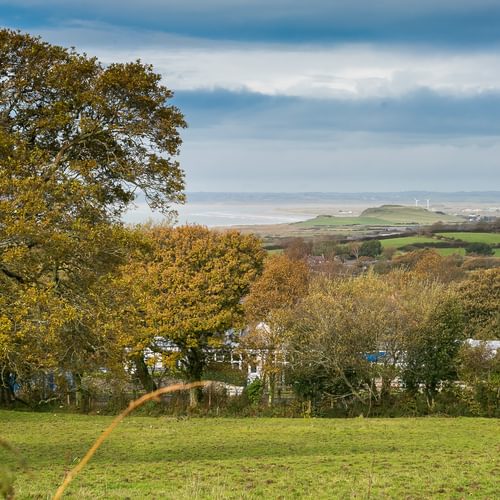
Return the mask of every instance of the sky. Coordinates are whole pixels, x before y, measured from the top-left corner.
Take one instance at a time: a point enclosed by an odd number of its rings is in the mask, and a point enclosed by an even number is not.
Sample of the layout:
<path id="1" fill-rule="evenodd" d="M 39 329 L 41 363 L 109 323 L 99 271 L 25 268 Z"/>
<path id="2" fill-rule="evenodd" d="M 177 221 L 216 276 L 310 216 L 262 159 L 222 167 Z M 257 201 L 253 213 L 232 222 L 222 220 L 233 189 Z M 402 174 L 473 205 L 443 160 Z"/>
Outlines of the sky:
<path id="1" fill-rule="evenodd" d="M 140 0 L 0 0 L 0 25 L 42 36 L 45 40 L 97 56 L 104 64 L 139 59 L 152 65 L 175 95 L 173 102 L 184 113 L 189 126 L 182 134 L 184 140 L 180 160 L 186 174 L 186 191 L 335 192 L 427 190 L 442 191 L 500 190 L 500 0 Z"/>

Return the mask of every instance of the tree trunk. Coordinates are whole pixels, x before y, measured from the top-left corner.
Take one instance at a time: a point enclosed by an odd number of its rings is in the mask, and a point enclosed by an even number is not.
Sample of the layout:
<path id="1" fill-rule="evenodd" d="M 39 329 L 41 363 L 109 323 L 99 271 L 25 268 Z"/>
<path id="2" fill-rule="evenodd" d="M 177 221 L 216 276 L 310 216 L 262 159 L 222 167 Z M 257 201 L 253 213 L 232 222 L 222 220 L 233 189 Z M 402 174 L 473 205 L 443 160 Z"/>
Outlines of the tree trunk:
<path id="1" fill-rule="evenodd" d="M 273 406 L 274 404 L 275 395 L 276 383 L 276 374 L 274 373 L 269 373 L 268 376 L 268 402 L 269 406 Z"/>
<path id="2" fill-rule="evenodd" d="M 390 398 L 391 392 L 392 378 L 388 377 L 382 377 L 382 384 L 380 394 L 380 398 L 383 403 L 387 402 Z"/>
<path id="3" fill-rule="evenodd" d="M 11 406 L 15 399 L 12 389 L 9 383 L 9 379 L 11 375 L 11 373 L 7 371 L 2 369 L 0 372 L 0 407 L 7 407 Z"/>
<path id="4" fill-rule="evenodd" d="M 0 407 L 10 407 L 13 401 L 10 389 L 9 388 L 4 386 L 5 385 L 0 385 Z"/>
<path id="5" fill-rule="evenodd" d="M 203 374 L 203 370 L 205 366 L 205 354 L 201 348 L 189 348 L 186 354 L 186 358 L 184 364 L 188 382 L 197 382 L 201 380 Z M 202 400 L 203 396 L 203 392 L 201 387 L 200 387 L 190 389 L 189 393 L 190 397 L 190 407 L 197 407 Z"/>
<path id="6" fill-rule="evenodd" d="M 144 360 L 142 353 L 133 358 L 132 360 L 135 366 L 136 371 L 136 375 L 139 381 L 143 387 L 147 392 L 152 392 L 158 388 Z"/>
<path id="7" fill-rule="evenodd" d="M 73 375 L 75 383 L 76 389 L 76 404 L 77 408 L 79 408 L 82 413 L 88 413 L 90 410 L 90 394 L 88 390 L 84 386 L 82 382 L 83 374 L 79 373 L 74 373 Z"/>
<path id="8" fill-rule="evenodd" d="M 427 386 L 425 392 L 427 405 L 429 410 L 432 412 L 434 409 L 435 398 L 437 391 L 434 387 L 430 386 Z"/>

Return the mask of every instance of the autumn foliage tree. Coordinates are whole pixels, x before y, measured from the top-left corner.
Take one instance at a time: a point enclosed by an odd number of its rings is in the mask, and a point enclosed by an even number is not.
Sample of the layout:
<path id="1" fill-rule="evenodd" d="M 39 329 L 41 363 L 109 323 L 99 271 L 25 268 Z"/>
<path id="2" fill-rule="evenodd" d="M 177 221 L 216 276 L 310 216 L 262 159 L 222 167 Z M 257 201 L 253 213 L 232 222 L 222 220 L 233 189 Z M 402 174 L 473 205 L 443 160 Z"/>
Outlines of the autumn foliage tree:
<path id="1" fill-rule="evenodd" d="M 466 333 L 468 337 L 489 340 L 500 339 L 500 267 L 491 269 L 475 271 L 470 274 L 467 279 L 457 285 L 458 292 L 465 316 L 466 328 Z"/>
<path id="2" fill-rule="evenodd" d="M 429 249 L 416 250 L 397 257 L 392 260 L 393 267 L 412 272 L 416 277 L 426 280 L 437 280 L 444 283 L 448 283 L 459 280 L 464 278 L 464 272 L 462 268 L 462 258 L 459 256 L 441 256 L 436 250 L 428 248 Z"/>
<path id="3" fill-rule="evenodd" d="M 283 370 L 283 362 L 285 358 L 286 332 L 290 314 L 308 290 L 309 270 L 307 263 L 303 260 L 292 259 L 287 254 L 267 257 L 262 275 L 253 283 L 249 293 L 245 300 L 244 305 L 249 328 L 247 334 L 242 340 L 242 346 L 259 355 L 269 396 L 269 403 L 273 402 L 278 377 Z"/>
<path id="4" fill-rule="evenodd" d="M 137 311 L 143 315 L 142 327 L 124 342 L 140 355 L 134 359 L 141 363 L 144 349 L 148 348 L 166 355 L 174 366 L 178 365 L 184 377 L 190 381 L 200 380 L 207 361 L 207 350 L 222 347 L 227 330 L 242 328 L 244 324 L 242 300 L 260 273 L 264 254 L 259 240 L 251 235 L 243 235 L 235 231 L 220 232 L 194 225 L 175 227 L 152 227 L 147 231 L 153 248 L 149 256 L 132 262 L 124 269 L 123 278 L 135 292 Z M 155 341 L 159 337 L 171 343 L 178 348 L 178 353 L 165 353 Z M 146 371 L 142 370 L 143 383 L 148 389 L 153 384 Z M 195 405 L 197 401 L 196 394 L 192 393 L 191 405 Z"/>
<path id="5" fill-rule="evenodd" d="M 410 273 L 398 272 L 382 276 L 370 273 L 353 278 L 315 279 L 294 313 L 289 325 L 289 363 L 291 374 L 302 397 L 319 400 L 325 395 L 342 400 L 355 400 L 370 410 L 372 404 L 379 404 L 387 398 L 393 381 L 398 377 L 403 377 L 408 389 L 414 390 L 420 383 L 425 385 L 430 402 L 434 396 L 438 382 L 449 378 L 454 369 L 454 363 L 463 335 L 460 306 L 455 296 L 441 283 L 423 281 Z"/>
<path id="6" fill-rule="evenodd" d="M 103 337 L 104 327 L 99 331 L 94 319 L 107 317 L 103 312 L 111 301 L 102 297 L 111 272 L 124 260 L 134 239 L 121 225 L 120 217 L 140 190 L 154 208 L 167 212 L 171 202 L 182 201 L 183 174 L 175 158 L 181 142 L 178 130 L 184 126 L 183 114 L 168 103 L 173 93 L 162 85 L 150 66 L 137 62 L 104 66 L 97 59 L 46 43 L 37 38 L 8 30 L 0 30 L 0 385 L 5 400 L 12 396 L 12 381 L 34 381 L 37 374 L 56 369 L 72 370 L 76 381 L 92 366 L 101 366 L 104 355 L 114 343 Z"/>

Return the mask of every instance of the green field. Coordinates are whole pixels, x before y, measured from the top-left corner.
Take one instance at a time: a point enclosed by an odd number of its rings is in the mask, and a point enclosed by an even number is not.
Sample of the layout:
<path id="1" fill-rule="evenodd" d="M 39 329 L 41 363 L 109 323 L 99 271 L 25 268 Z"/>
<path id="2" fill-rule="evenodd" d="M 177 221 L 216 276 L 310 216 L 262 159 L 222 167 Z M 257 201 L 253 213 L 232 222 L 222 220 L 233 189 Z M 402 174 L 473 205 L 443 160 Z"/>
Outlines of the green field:
<path id="1" fill-rule="evenodd" d="M 374 217 L 365 217 L 361 216 L 357 217 L 340 217 L 325 215 L 321 215 L 312 219 L 300 222 L 294 223 L 295 226 L 304 227 L 334 226 L 364 225 L 365 226 L 384 226 L 392 224 L 390 223 Z"/>
<path id="2" fill-rule="evenodd" d="M 284 253 L 284 249 L 280 248 L 276 249 L 270 249 L 266 250 L 268 255 L 279 255 Z"/>
<path id="3" fill-rule="evenodd" d="M 431 237 L 421 236 L 409 236 L 407 237 L 394 238 L 384 239 L 380 240 L 383 248 L 401 248 L 405 246 L 412 245 L 416 243 L 436 243 L 437 240 Z"/>
<path id="4" fill-rule="evenodd" d="M 452 232 L 450 233 L 437 233 L 436 236 L 440 236 L 453 241 L 459 240 L 465 243 L 476 242 L 482 242 L 490 244 L 500 244 L 500 234 L 496 233 L 482 233 L 460 232 Z M 410 236 L 408 237 L 392 238 L 380 240 L 383 248 L 401 248 L 410 245 L 426 243 L 434 243 L 445 240 L 434 237 L 420 236 Z M 443 256 L 454 255 L 452 254 L 465 255 L 465 248 L 433 248 L 436 252 Z M 494 253 L 495 257 L 500 257 L 500 248 L 495 248 Z"/>
<path id="5" fill-rule="evenodd" d="M 122 423 L 69 488 L 67 498 L 82 499 L 116 499 L 267 498 L 363 498 L 428 499 L 497 498 L 500 474 L 500 420 L 478 418 L 336 419 L 188 419 L 133 417 Z M 16 490 L 17 498 L 50 498 L 66 472 L 79 461 L 87 448 L 112 419 L 108 417 L 59 414 L 41 414 L 0 411 L 0 435 L 18 448 L 28 463 L 28 472 L 17 472 Z M 0 448 L 0 464 L 14 464 L 12 456 Z"/>
<path id="6" fill-rule="evenodd" d="M 324 215 L 317 216 L 316 218 L 292 224 L 295 226 L 305 228 L 347 226 L 353 225 L 386 227 L 393 225 L 399 225 L 432 224 L 439 221 L 444 222 L 459 222 L 464 220 L 462 218 L 443 214 L 438 214 L 420 207 L 412 207 L 396 205 L 382 205 L 384 206 L 373 208 L 369 208 L 362 212 L 360 216 L 356 217 L 348 217 Z"/>
<path id="7" fill-rule="evenodd" d="M 445 238 L 460 240 L 469 243 L 474 242 L 478 242 L 490 244 L 500 244 L 500 233 L 486 233 L 464 232 L 448 232 L 446 233 L 435 233 L 438 235 Z"/>
<path id="8" fill-rule="evenodd" d="M 442 256 L 459 255 L 464 256 L 466 252 L 464 248 L 436 248 L 432 249 L 435 250 L 438 254 Z"/>

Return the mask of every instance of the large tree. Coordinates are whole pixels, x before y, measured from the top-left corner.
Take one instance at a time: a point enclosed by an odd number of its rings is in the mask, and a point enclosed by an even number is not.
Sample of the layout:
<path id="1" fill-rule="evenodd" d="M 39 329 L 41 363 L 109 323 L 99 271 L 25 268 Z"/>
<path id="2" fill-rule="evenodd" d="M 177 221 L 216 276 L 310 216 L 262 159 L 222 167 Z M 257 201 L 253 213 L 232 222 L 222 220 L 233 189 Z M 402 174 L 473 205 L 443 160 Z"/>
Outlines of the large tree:
<path id="1" fill-rule="evenodd" d="M 220 232 L 194 225 L 175 227 L 153 227 L 148 230 L 151 245 L 149 257 L 131 261 L 123 270 L 123 279 L 134 292 L 136 311 L 143 316 L 142 326 L 125 338 L 124 343 L 132 348 L 130 354 L 136 365 L 137 373 L 146 388 L 153 388 L 154 384 L 143 364 L 143 351 L 147 348 L 162 354 L 165 360 L 176 361 L 186 379 L 190 381 L 200 380 L 207 361 L 208 349 L 222 347 L 227 330 L 242 328 L 244 319 L 242 300 L 261 271 L 264 252 L 258 239 L 251 235 L 243 235 L 235 231 Z M 172 353 L 164 350 L 165 340 L 174 345 L 178 350 L 172 357 Z M 191 405 L 196 405 L 200 392 L 192 391 Z"/>
<path id="2" fill-rule="evenodd" d="M 468 337 L 482 339 L 491 340 L 500 338 L 500 268 L 494 268 L 494 269 L 480 270 L 472 272 L 467 279 L 458 284 L 458 291 L 464 312 L 466 324 L 466 333 Z"/>
<path id="3" fill-rule="evenodd" d="M 413 390 L 421 384 L 425 385 L 432 400 L 439 382 L 453 375 L 455 358 L 462 338 L 462 327 L 460 309 L 455 296 L 441 283 L 424 281 L 409 272 L 395 272 L 381 277 L 371 273 L 354 278 L 330 280 L 322 278 L 313 282 L 308 292 L 294 312 L 291 324 L 289 351 L 291 374 L 304 398 L 318 399 L 326 393 L 339 399 L 352 397 L 366 405 L 383 401 L 389 394 L 392 383 L 398 375 L 403 375 L 408 388 Z"/>
<path id="4" fill-rule="evenodd" d="M 24 374 L 24 380 L 33 380 L 37 370 L 73 367 L 78 379 L 88 362 L 104 351 L 102 335 L 97 330 L 92 318 L 100 316 L 98 309 L 111 304 L 101 296 L 109 273 L 121 262 L 134 238 L 120 224 L 120 217 L 133 201 L 137 193 L 142 192 L 153 208 L 168 212 L 170 203 L 182 201 L 183 174 L 175 158 L 180 145 L 179 128 L 185 126 L 182 115 L 169 101 L 173 93 L 163 86 L 151 67 L 140 62 L 104 66 L 97 59 L 46 43 L 38 38 L 3 29 L 0 33 L 0 294 L 0 387 L 7 392 L 14 377 Z"/>
<path id="5" fill-rule="evenodd" d="M 308 264 L 302 259 L 293 259 L 286 255 L 275 255 L 267 258 L 262 275 L 253 283 L 244 304 L 248 326 L 248 330 L 242 340 L 242 347 L 247 351 L 257 356 L 262 369 L 263 381 L 267 388 L 269 404 L 273 404 L 279 375 L 283 374 L 286 358 L 287 326 L 290 319 L 290 314 L 307 292 L 310 274 Z"/>

